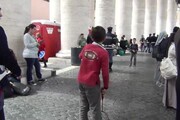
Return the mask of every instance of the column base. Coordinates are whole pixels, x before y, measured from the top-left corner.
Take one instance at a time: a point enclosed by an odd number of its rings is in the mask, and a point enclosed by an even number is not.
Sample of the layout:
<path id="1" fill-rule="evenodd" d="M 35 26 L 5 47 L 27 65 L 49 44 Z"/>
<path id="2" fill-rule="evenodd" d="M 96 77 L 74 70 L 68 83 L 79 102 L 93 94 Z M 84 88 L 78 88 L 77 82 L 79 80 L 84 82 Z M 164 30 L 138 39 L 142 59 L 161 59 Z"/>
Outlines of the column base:
<path id="1" fill-rule="evenodd" d="M 71 51 L 69 50 L 60 50 L 57 54 L 56 52 L 56 57 L 63 58 L 69 58 L 67 59 L 71 58 Z"/>

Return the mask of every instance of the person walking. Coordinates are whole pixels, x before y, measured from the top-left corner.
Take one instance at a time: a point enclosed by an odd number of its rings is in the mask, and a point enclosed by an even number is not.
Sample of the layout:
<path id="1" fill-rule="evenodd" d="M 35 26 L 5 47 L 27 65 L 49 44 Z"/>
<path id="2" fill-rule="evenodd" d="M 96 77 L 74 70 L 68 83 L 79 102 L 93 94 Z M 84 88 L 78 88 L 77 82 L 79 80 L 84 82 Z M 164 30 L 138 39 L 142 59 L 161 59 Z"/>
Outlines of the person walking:
<path id="1" fill-rule="evenodd" d="M 18 64 L 16 58 L 15 60 L 14 56 L 10 50 L 8 46 L 7 37 L 5 32 L 3 28 L 0 25 L 0 120 L 5 120 L 4 110 L 3 105 L 4 107 L 4 102 L 3 87 L 4 87 L 8 84 L 8 80 L 6 75 L 7 75 L 5 68 L 6 68 L 11 71 L 12 74 L 16 76 L 16 78 L 20 80 L 21 76 L 21 70 Z M 2 17 L 1 8 L 0 9 L 0 18 Z"/>
<path id="2" fill-rule="evenodd" d="M 88 111 L 91 110 L 92 110 L 92 116 L 93 120 L 102 120 L 100 105 L 100 93 L 105 94 L 105 93 L 108 88 L 109 77 L 108 64 L 109 60 L 108 55 L 108 53 L 105 48 L 103 48 L 101 44 L 105 39 L 106 34 L 104 28 L 100 26 L 96 26 L 98 27 L 93 28 L 92 33 L 92 37 L 94 42 L 91 44 L 89 44 L 84 47 L 79 55 L 79 57 L 81 60 L 80 69 L 78 75 L 78 79 L 80 94 L 80 116 L 79 120 L 88 120 Z M 102 71 L 102 76 L 104 85 L 101 90 L 100 84 L 100 81 L 99 74 L 100 76 L 100 71 Z"/>
<path id="3" fill-rule="evenodd" d="M 134 61 L 133 65 L 136 66 L 136 58 L 138 49 L 138 45 L 136 43 L 136 38 L 133 38 L 133 41 L 131 45 L 130 44 L 130 49 L 131 55 L 129 67 L 133 66 L 132 65 L 132 61 L 134 57 Z"/>
<path id="4" fill-rule="evenodd" d="M 38 58 L 38 49 L 39 51 L 38 47 L 40 46 L 40 43 L 37 42 L 34 36 L 33 36 L 36 31 L 36 26 L 33 24 L 28 25 L 25 29 L 24 34 L 24 43 L 25 47 L 23 51 L 23 57 L 26 61 L 27 65 L 27 70 L 26 75 L 27 79 L 27 83 L 31 85 L 37 85 L 37 83 L 33 79 L 32 75 L 33 65 L 35 68 L 36 75 L 39 81 L 44 81 L 46 80 L 42 78 L 41 69 L 40 64 Z"/>

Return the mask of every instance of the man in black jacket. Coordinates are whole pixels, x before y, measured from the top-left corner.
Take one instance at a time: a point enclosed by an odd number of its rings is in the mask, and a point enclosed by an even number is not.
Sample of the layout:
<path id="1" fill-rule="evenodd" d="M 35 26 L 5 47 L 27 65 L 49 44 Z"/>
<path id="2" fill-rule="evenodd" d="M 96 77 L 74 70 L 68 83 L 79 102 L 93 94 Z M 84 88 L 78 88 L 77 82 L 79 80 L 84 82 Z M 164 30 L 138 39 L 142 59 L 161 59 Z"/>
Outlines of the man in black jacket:
<path id="1" fill-rule="evenodd" d="M 113 58 L 113 45 L 114 47 L 117 43 L 117 39 L 116 35 L 112 34 L 112 29 L 114 28 L 111 27 L 106 28 L 108 29 L 108 32 L 107 32 L 105 41 L 102 43 L 106 46 L 105 47 L 107 50 L 109 54 L 109 71 L 112 72 Z"/>
<path id="2" fill-rule="evenodd" d="M 3 67 L 6 68 L 12 72 L 12 74 L 13 74 L 18 78 L 16 79 L 20 79 L 21 75 L 21 70 L 15 58 L 12 53 L 9 49 L 7 41 L 7 38 L 4 30 L 0 25 L 0 79 L 1 77 L 0 82 L 0 120 L 5 120 L 3 106 L 4 102 L 3 93 L 3 86 L 4 88 L 6 81 L 7 83 L 7 76 L 5 76 L 5 69 L 3 69 Z M 0 9 L 0 17 L 2 17 L 1 8 Z"/>

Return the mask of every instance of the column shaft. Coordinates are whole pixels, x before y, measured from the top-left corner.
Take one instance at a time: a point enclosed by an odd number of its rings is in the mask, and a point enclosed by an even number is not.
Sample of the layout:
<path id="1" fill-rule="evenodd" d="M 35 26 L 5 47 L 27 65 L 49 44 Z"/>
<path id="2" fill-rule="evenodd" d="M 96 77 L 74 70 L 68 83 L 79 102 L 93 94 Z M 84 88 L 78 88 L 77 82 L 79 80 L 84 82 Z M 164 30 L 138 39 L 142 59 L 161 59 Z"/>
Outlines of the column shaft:
<path id="1" fill-rule="evenodd" d="M 114 27 L 115 25 L 114 21 L 115 17 L 115 0 L 96 0 L 96 4 L 95 15 L 95 26 L 99 25 L 104 27 L 105 29 L 110 26 Z"/>
<path id="2" fill-rule="evenodd" d="M 166 30 L 169 35 L 171 33 L 173 29 L 176 24 L 176 19 L 177 21 L 176 17 L 177 18 L 176 14 L 177 8 L 176 2 L 173 0 L 168 0 L 167 13 L 167 20 L 166 27 L 167 25 Z"/>
<path id="3" fill-rule="evenodd" d="M 156 22 L 156 34 L 158 34 L 163 31 L 166 31 L 166 25 L 167 17 L 167 13 L 165 9 L 166 7 L 167 9 L 167 0 L 157 0 L 157 7 Z"/>
<path id="4" fill-rule="evenodd" d="M 132 0 L 116 0 L 116 16 L 115 14 L 116 21 L 115 19 L 116 23 L 116 32 L 119 39 L 120 39 L 123 34 L 126 35 L 127 39 L 131 38 L 131 30 L 132 14 Z"/>
<path id="5" fill-rule="evenodd" d="M 49 3 L 50 16 L 50 20 L 53 21 L 59 22 L 60 24 L 61 20 L 61 16 L 60 13 L 61 15 L 60 8 L 61 0 L 50 0 Z"/>
<path id="6" fill-rule="evenodd" d="M 157 4 L 157 0 L 145 0 L 145 25 L 144 32 L 146 37 L 151 33 L 155 33 L 156 31 L 156 10 L 157 6 L 156 8 Z"/>
<path id="7" fill-rule="evenodd" d="M 58 57 L 70 57 L 70 51 L 71 47 L 76 47 L 78 46 L 77 43 L 78 38 L 81 33 L 84 33 L 86 37 L 87 33 L 89 24 L 89 19 L 90 19 L 88 15 L 89 13 L 89 0 L 62 0 L 61 3 L 61 20 L 62 18 L 61 25 L 61 51 L 55 55 Z"/>
<path id="8" fill-rule="evenodd" d="M 132 30 L 131 34 L 132 38 L 136 38 L 138 40 L 142 37 L 140 36 L 144 34 L 144 24 L 145 8 L 145 1 L 143 0 L 133 0 L 133 5 L 132 20 L 132 25 L 131 30 Z"/>

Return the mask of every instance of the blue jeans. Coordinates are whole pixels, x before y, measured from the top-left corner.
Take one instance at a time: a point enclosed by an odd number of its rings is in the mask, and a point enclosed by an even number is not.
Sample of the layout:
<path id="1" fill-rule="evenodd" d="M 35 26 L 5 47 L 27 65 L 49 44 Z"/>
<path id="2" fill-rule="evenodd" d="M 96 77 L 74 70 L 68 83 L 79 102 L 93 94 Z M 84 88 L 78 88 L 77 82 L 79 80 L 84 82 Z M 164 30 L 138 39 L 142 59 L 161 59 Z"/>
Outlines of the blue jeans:
<path id="1" fill-rule="evenodd" d="M 29 82 L 33 80 L 32 75 L 33 65 L 35 68 L 35 70 L 37 78 L 40 79 L 42 78 L 41 69 L 40 64 L 38 58 L 25 58 L 27 65 L 27 74 L 26 72 L 27 78 L 27 82 Z"/>
<path id="2" fill-rule="evenodd" d="M 90 108 L 92 111 L 92 116 L 93 120 L 102 120 L 101 114 L 100 103 L 100 94 L 101 92 L 100 87 L 99 85 L 93 86 L 93 87 L 81 84 L 79 84 L 80 96 L 80 115 L 79 120 L 88 120 L 88 112 Z"/>
<path id="3" fill-rule="evenodd" d="M 134 59 L 134 66 L 136 66 L 136 53 L 131 53 L 130 63 L 130 67 L 132 64 L 133 57 Z"/>
<path id="4" fill-rule="evenodd" d="M 5 120 L 4 109 L 1 109 L 0 112 L 0 120 Z"/>

